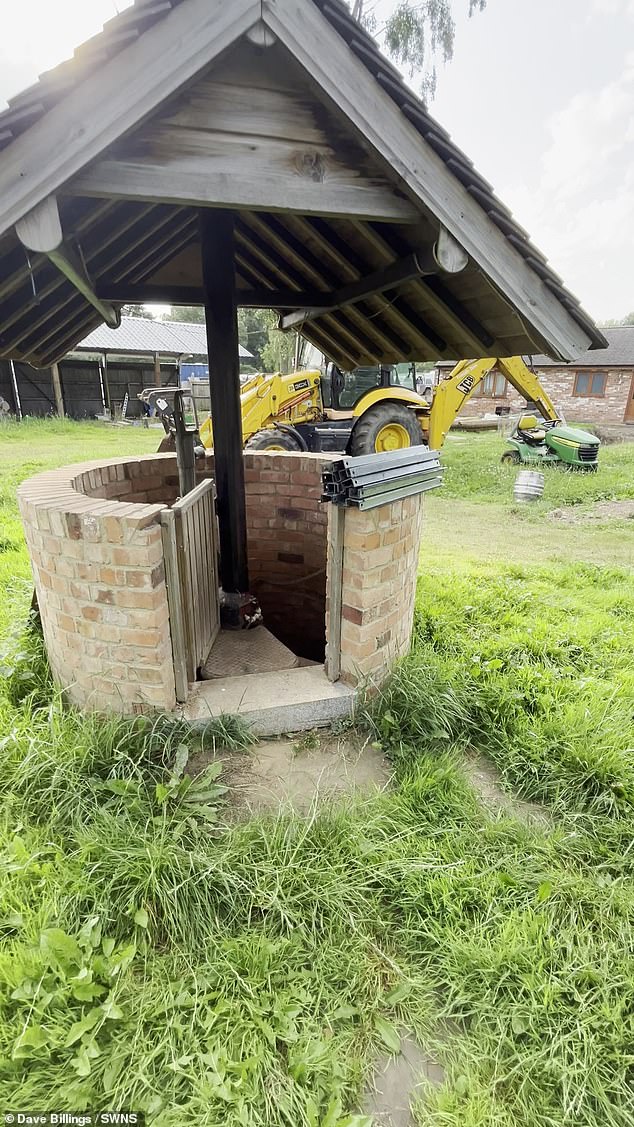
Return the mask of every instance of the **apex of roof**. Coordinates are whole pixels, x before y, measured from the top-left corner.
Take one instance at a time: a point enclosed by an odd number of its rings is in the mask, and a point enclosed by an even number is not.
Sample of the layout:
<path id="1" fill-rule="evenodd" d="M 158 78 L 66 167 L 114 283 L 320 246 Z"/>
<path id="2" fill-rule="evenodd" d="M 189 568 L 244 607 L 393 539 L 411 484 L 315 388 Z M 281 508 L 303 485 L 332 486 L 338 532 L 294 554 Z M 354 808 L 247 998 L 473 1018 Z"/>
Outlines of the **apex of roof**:
<path id="1" fill-rule="evenodd" d="M 118 353 L 159 354 L 174 356 L 194 355 L 199 356 L 207 355 L 206 329 L 204 323 L 154 320 L 156 319 L 129 316 L 122 318 L 120 327 L 114 330 L 102 324 L 76 345 L 74 351 L 109 351 Z M 251 358 L 252 354 L 240 345 L 240 356 L 244 359 Z"/>

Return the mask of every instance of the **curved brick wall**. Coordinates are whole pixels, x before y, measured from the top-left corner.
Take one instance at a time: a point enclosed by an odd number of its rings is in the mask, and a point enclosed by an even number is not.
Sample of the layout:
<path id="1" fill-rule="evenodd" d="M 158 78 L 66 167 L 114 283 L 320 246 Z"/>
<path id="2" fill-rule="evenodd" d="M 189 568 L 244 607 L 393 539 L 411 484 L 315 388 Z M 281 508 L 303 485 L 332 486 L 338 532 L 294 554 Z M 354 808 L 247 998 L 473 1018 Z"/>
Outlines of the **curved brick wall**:
<path id="1" fill-rule="evenodd" d="M 245 454 L 249 570 L 252 591 L 259 599 L 267 627 L 299 656 L 323 662 L 325 651 L 326 578 L 328 507 L 320 503 L 322 468 L 332 460 L 332 456 L 271 452 Z"/>
<path id="2" fill-rule="evenodd" d="M 31 561 L 49 661 L 54 675 L 74 703 L 97 710 L 131 713 L 173 708 L 176 704 L 159 513 L 173 488 L 175 457 L 167 455 L 133 460 L 127 458 L 82 464 L 40 474 L 19 486 L 18 500 Z"/>
<path id="3" fill-rule="evenodd" d="M 87 463 L 41 474 L 20 485 L 18 499 L 32 565 L 47 650 L 53 674 L 73 702 L 84 707 L 127 714 L 175 708 L 175 691 L 159 512 L 177 498 L 178 484 L 175 454 L 164 454 Z M 321 504 L 321 470 L 335 456 L 269 452 L 245 453 L 248 548 L 252 592 L 260 599 L 267 627 L 300 656 L 322 661 L 326 642 L 328 506 Z M 347 508 L 345 520 L 341 649 L 341 677 L 353 685 L 367 678 L 378 684 L 407 649 L 411 631 L 423 501 L 421 495 L 365 513 Z M 200 478 L 213 476 L 213 456 L 198 468 Z"/>

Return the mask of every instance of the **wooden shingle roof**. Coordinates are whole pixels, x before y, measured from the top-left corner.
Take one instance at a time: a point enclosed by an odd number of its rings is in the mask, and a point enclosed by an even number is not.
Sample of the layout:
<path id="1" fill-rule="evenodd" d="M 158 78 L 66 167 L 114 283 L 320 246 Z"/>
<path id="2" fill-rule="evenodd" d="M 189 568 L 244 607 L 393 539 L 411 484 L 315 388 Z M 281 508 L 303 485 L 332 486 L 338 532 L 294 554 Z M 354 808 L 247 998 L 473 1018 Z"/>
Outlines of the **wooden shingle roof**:
<path id="1" fill-rule="evenodd" d="M 390 168 L 397 195 L 415 203 L 421 214 L 416 236 L 433 238 L 439 222 L 453 232 L 469 253 L 469 266 L 458 276 L 428 275 L 305 324 L 305 335 L 342 365 L 406 358 L 435 359 L 445 356 L 508 355 L 542 350 L 567 360 L 576 351 L 605 345 L 603 336 L 483 178 L 407 86 L 372 38 L 352 18 L 342 0 L 263 0 L 255 6 L 279 35 L 280 62 L 293 55 L 325 105 L 316 115 L 335 111 L 359 132 L 362 146 Z M 238 212 L 238 289 L 336 290 L 413 252 L 412 229 L 404 225 L 243 207 Z M 71 190 L 83 139 L 81 128 L 69 138 L 69 178 L 59 175 L 61 224 L 68 230 L 96 287 L 105 281 L 132 286 L 176 276 L 198 238 L 197 208 L 158 200 L 96 199 Z M 0 354 L 45 366 L 72 348 L 100 319 L 95 310 L 46 257 L 26 252 L 13 230 L 15 207 L 0 239 Z M 137 0 L 65 61 L 15 98 L 0 116 L 0 147 L 8 161 L 16 151 L 28 153 L 29 132 L 73 102 L 73 97 L 157 26 L 197 0 Z M 372 105 L 366 109 L 359 64 L 372 81 L 378 110 L 393 106 L 391 121 L 408 142 L 409 154 L 401 153 L 387 130 L 363 137 L 363 112 L 372 121 Z M 343 76 L 352 90 L 359 88 L 359 107 L 344 87 L 339 98 L 327 83 L 333 48 L 346 61 Z M 323 42 L 300 43 L 302 21 L 308 31 L 323 37 Z M 292 9 L 296 25 L 286 33 L 285 12 Z M 288 68 L 279 65 L 280 82 Z"/>

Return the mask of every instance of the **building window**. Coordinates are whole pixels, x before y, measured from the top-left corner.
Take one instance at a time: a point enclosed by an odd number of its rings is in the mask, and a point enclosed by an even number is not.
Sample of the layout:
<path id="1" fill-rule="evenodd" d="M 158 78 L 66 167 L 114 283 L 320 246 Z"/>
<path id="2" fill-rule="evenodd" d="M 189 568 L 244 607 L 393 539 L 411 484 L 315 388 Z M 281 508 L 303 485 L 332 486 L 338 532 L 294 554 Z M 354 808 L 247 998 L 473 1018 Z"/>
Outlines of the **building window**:
<path id="1" fill-rule="evenodd" d="M 481 397 L 494 398 L 502 398 L 506 396 L 507 390 L 507 382 L 505 377 L 500 373 L 489 372 L 485 377 L 480 384 L 477 394 Z"/>
<path id="2" fill-rule="evenodd" d="M 607 373 L 603 372 L 589 372 L 577 371 L 574 384 L 573 395 L 577 397 L 604 397 L 607 379 Z"/>

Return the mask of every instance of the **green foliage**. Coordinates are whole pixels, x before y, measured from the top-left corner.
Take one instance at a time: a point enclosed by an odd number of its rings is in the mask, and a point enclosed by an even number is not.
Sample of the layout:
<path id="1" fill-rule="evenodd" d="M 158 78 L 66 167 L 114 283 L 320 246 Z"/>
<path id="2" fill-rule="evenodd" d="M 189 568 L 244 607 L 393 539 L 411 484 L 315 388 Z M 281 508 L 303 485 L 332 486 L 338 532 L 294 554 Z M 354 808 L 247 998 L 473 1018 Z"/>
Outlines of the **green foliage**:
<path id="1" fill-rule="evenodd" d="M 562 561 L 517 554 L 517 536 L 527 529 L 535 546 L 554 533 L 544 510 L 516 513 L 511 498 L 512 474 L 498 477 L 499 438 L 448 444 L 447 492 L 428 497 L 428 537 L 417 599 L 414 648 L 380 699 L 367 707 L 365 722 L 394 762 L 395 786 L 377 795 L 300 816 L 233 819 L 220 765 L 250 746 L 243 727 L 226 717 L 199 735 L 171 719 L 105 720 L 66 709 L 47 679 L 37 633 L 19 634 L 28 607 L 27 564 L 16 522 L 7 610 L 12 623 L 0 699 L 0 1085 L 6 1106 L 69 1111 L 105 1106 L 142 1109 L 155 1127 L 174 1127 L 195 1120 L 205 1127 L 377 1127 L 357 1111 L 362 1080 L 375 1054 L 397 1054 L 404 1026 L 447 1068 L 445 1084 L 421 1089 L 415 1116 L 419 1127 L 630 1127 L 634 998 L 633 800 L 634 579 L 606 553 L 602 566 L 573 550 Z M 108 452 L 111 431 L 53 423 L 6 430 L 4 511 L 15 521 L 12 487 L 31 461 L 43 465 Z M 484 808 L 463 771 L 467 746 L 494 760 L 507 788 L 550 805 L 553 827 L 530 827 Z M 606 462 L 595 478 L 557 477 L 583 514 L 600 489 L 626 494 L 634 461 L 634 447 L 605 447 Z M 483 545 L 500 525 L 507 532 L 494 561 L 466 558 L 459 541 L 464 506 L 478 511 Z M 117 431 L 117 447 L 139 449 L 148 432 Z"/>
<path id="2" fill-rule="evenodd" d="M 296 349 L 297 335 L 293 333 L 283 333 L 272 326 L 269 329 L 267 342 L 262 351 L 262 356 L 265 370 L 285 374 L 293 370 Z"/>
<path id="3" fill-rule="evenodd" d="M 240 308 L 238 312 L 238 320 L 240 344 L 254 356 L 253 364 L 256 372 L 264 370 L 266 366 L 264 361 L 263 352 L 269 340 L 269 333 L 275 322 L 275 317 L 270 310 Z"/>
<path id="4" fill-rule="evenodd" d="M 169 311 L 161 315 L 161 320 L 195 323 L 205 323 L 205 317 L 204 307 L 199 305 L 189 306 L 172 306 Z"/>
<path id="5" fill-rule="evenodd" d="M 379 24 L 373 6 L 366 6 L 365 0 L 355 0 L 353 15 L 382 40 L 388 53 L 398 65 L 407 68 L 411 76 L 420 74 L 422 93 L 432 99 L 436 90 L 438 62 L 447 63 L 453 56 L 455 37 L 455 28 L 452 0 L 399 0 L 387 16 L 383 24 Z M 487 0 L 469 0 L 469 16 L 485 8 Z"/>
<path id="6" fill-rule="evenodd" d="M 493 759 L 510 785 L 524 797 L 542 799 L 557 808 L 614 817 L 631 816 L 634 809 L 634 764 L 630 750 L 634 745 L 634 640 L 634 583 L 629 572 L 579 566 L 542 569 L 491 565 L 478 576 L 452 574 L 440 585 L 436 573 L 419 580 L 414 652 L 399 670 L 373 716 L 376 733 L 401 758 L 411 759 L 419 750 L 471 745 Z"/>
<path id="7" fill-rule="evenodd" d="M 623 318 L 621 319 L 611 319 L 605 320 L 599 323 L 601 327 L 631 326 L 634 325 L 634 311 L 632 311 Z"/>

